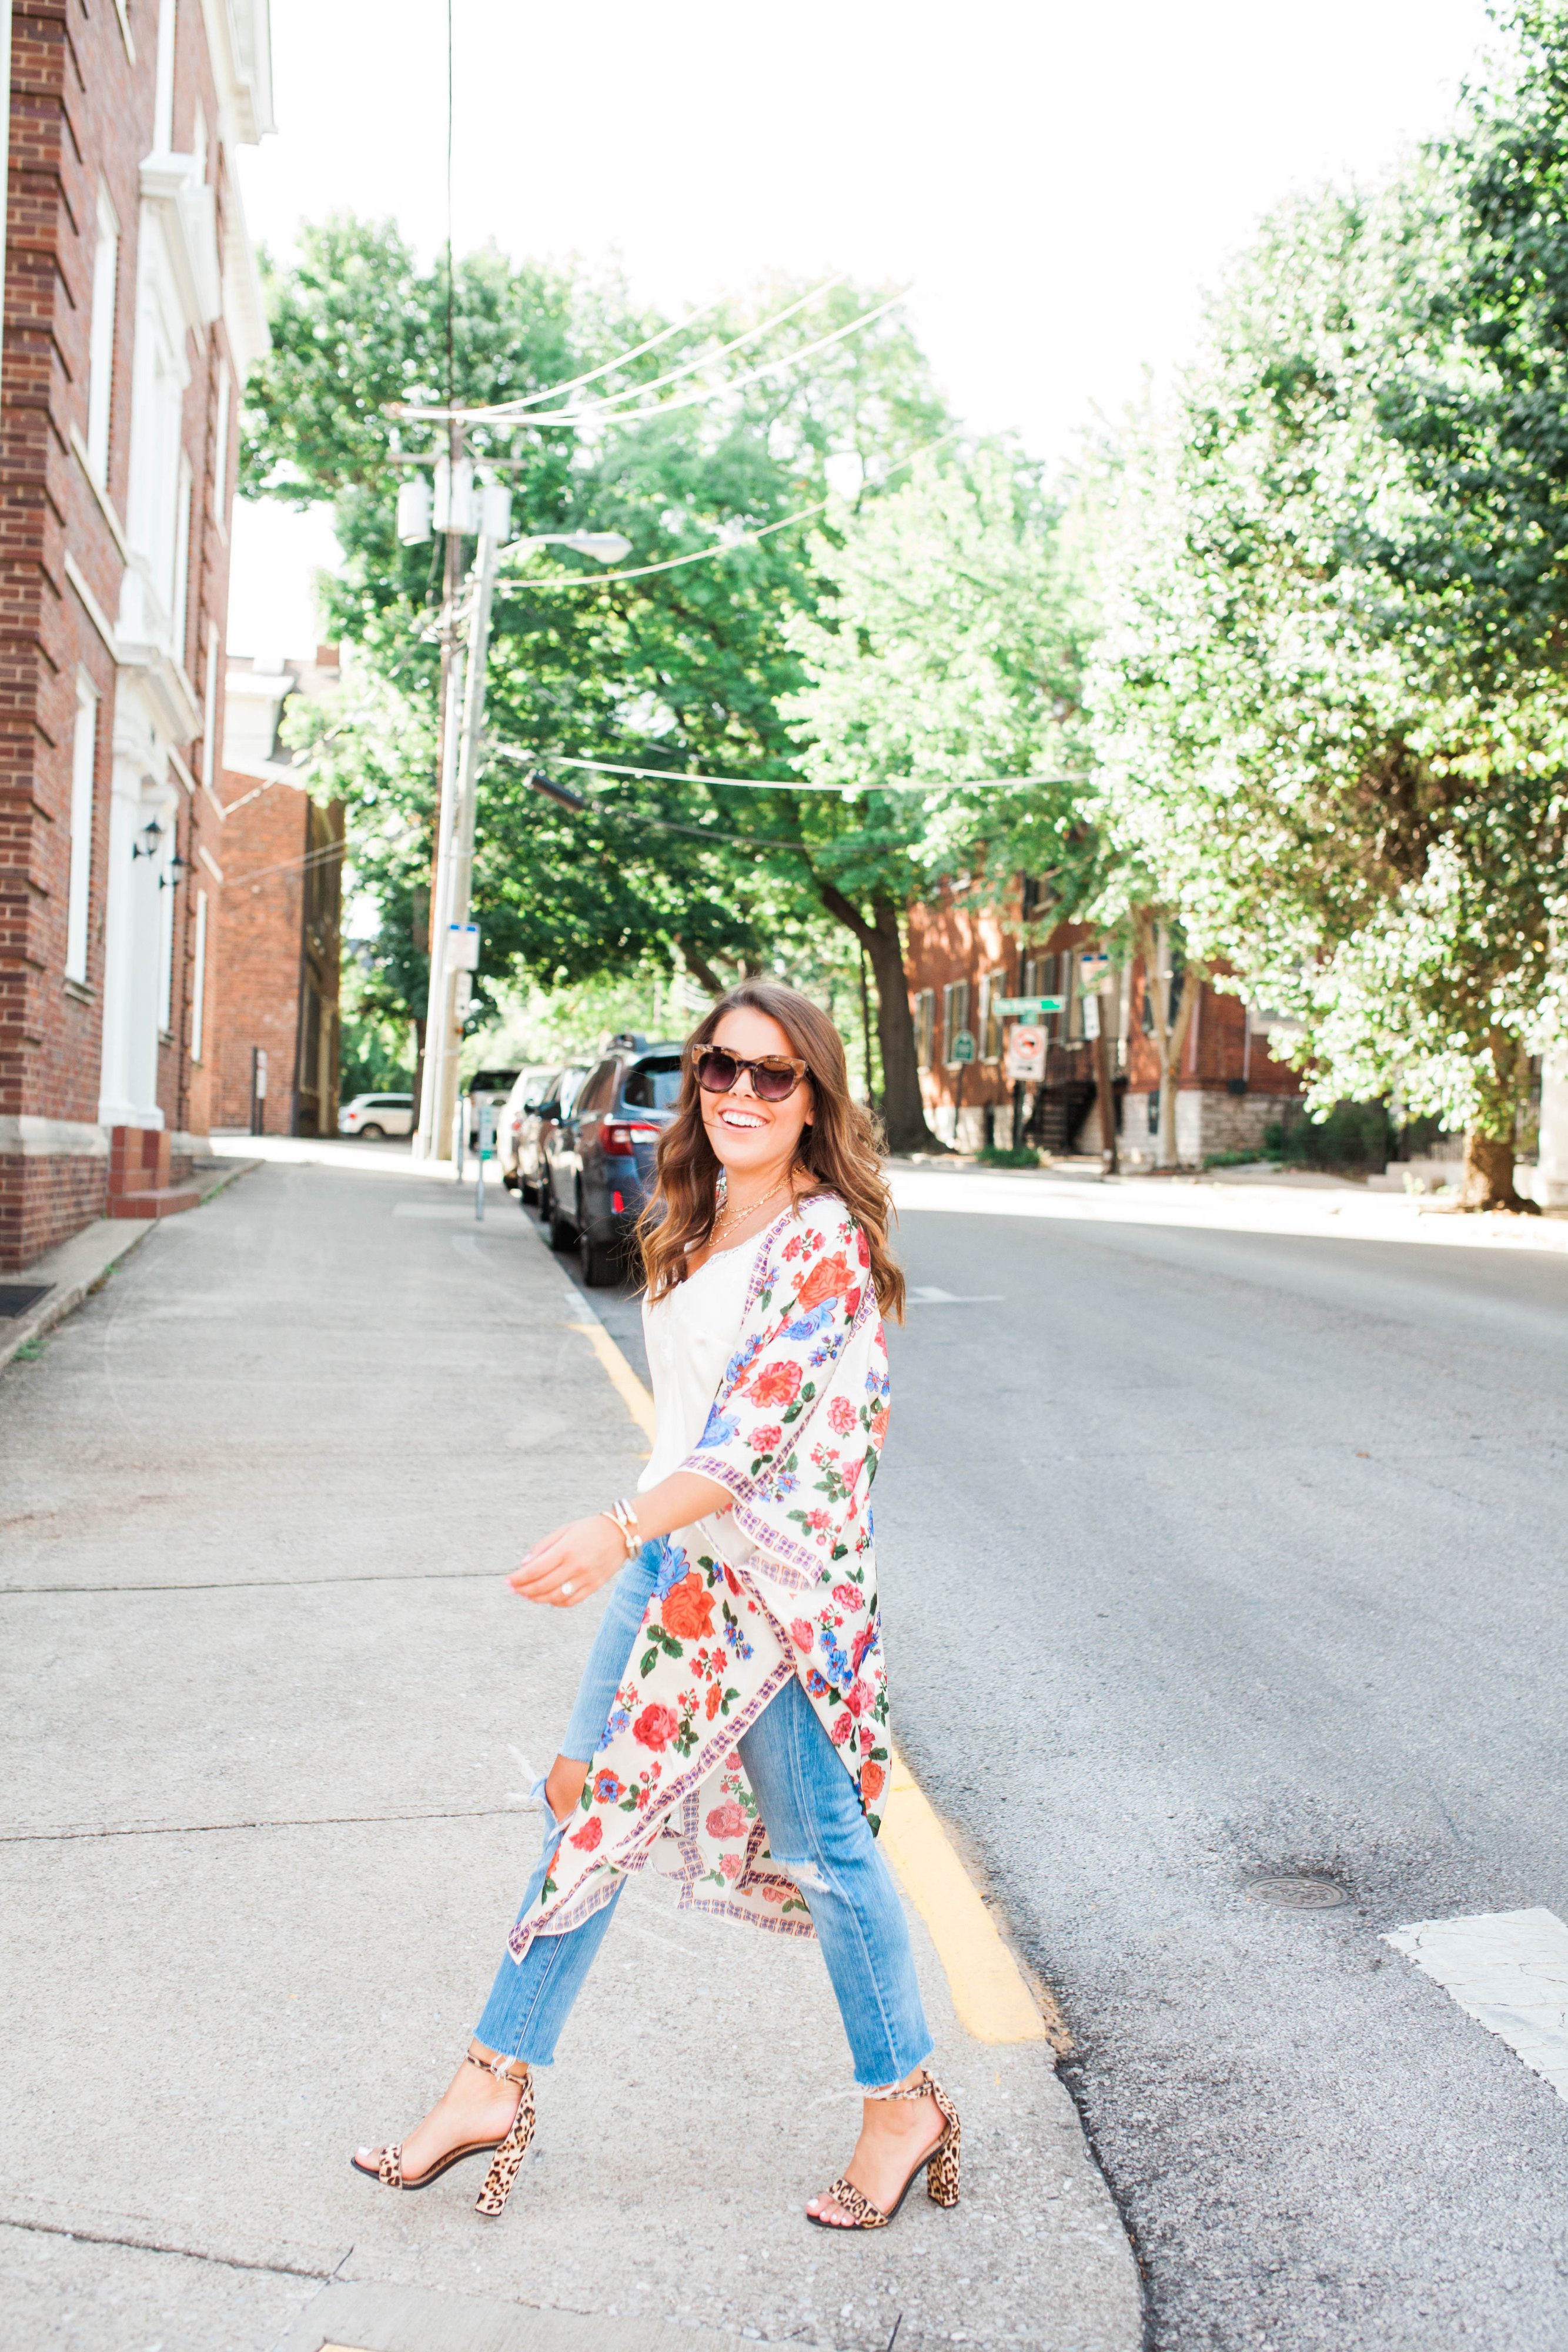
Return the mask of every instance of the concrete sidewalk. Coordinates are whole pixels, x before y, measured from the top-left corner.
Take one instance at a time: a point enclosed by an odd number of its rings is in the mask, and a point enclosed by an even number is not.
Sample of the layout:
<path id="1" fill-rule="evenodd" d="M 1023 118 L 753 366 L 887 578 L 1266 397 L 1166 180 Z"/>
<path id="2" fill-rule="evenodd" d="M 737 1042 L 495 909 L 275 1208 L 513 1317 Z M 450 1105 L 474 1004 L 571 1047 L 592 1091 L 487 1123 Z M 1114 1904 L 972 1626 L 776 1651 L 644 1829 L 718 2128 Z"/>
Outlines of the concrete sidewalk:
<path id="1" fill-rule="evenodd" d="M 985 2046 L 964 2031 L 926 1930 L 910 1913 L 941 2073 L 965 2114 L 964 2202 L 950 2215 L 914 2198 L 891 2231 L 841 2239 L 808 2228 L 800 2206 L 848 2156 L 857 2112 L 836 2013 L 817 1949 L 677 1916 L 665 1881 L 633 1886 L 541 2093 L 538 2147 L 498 2227 L 473 2215 L 480 2168 L 465 2166 L 415 2200 L 382 2193 L 348 2169 L 355 2141 L 400 2137 L 445 2079 L 476 2017 L 538 1834 L 510 1800 L 562 1726 L 597 1611 L 532 1612 L 500 1580 L 535 1532 L 632 1486 L 645 1444 L 580 1325 L 584 1302 L 503 1197 L 476 1229 L 468 1198 L 408 1164 L 321 1157 L 274 1161 L 200 1213 L 161 1225 L 105 1290 L 0 1378 L 5 1811 L 0 1885 L 9 2081 L 0 2134 L 1 2346 L 107 2352 L 316 2352 L 326 2342 L 377 2352 L 695 2351 L 728 2335 L 883 2352 L 958 2342 L 1133 2352 L 1141 2323 L 1132 2253 L 1043 2043 Z"/>

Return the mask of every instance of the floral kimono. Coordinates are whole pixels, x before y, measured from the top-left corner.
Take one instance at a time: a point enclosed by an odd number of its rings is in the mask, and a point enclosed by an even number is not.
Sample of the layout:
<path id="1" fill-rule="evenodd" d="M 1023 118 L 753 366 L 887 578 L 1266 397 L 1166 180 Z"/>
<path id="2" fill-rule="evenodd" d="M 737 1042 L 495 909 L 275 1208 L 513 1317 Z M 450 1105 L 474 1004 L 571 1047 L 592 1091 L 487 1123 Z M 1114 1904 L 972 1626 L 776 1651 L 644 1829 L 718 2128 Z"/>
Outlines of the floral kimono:
<path id="1" fill-rule="evenodd" d="M 737 1741 L 792 1675 L 798 1675 L 856 1790 L 874 1835 L 888 1777 L 887 1703 L 875 1581 L 870 1493 L 888 1420 L 888 1360 L 864 1234 L 839 1199 L 820 1195 L 784 1213 L 759 1244 L 737 1344 L 698 1443 L 682 1466 L 724 1486 L 734 1500 L 721 1525 L 737 1528 L 736 1561 L 698 1548 L 694 1528 L 664 1541 L 658 1580 L 581 1796 L 580 1822 L 564 1834 L 537 1899 L 513 1930 L 508 1948 L 519 1960 L 536 1934 L 561 1934 L 583 1923 L 653 1856 L 681 1883 L 680 1908 L 716 1913 L 792 1935 L 814 1933 L 803 1895 L 770 1859 L 766 1829 L 738 1758 Z"/>

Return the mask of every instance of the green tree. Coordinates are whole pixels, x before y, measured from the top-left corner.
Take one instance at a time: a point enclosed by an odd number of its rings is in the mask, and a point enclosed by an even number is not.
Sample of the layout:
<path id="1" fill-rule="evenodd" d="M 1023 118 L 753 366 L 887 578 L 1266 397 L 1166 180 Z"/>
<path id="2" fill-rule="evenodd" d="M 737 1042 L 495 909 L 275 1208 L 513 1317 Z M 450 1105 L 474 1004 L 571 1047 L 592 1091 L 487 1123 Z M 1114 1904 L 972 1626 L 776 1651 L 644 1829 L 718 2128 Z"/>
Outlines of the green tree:
<path id="1" fill-rule="evenodd" d="M 886 1131 L 894 1150 L 936 1147 L 923 1111 L 901 931 L 903 909 L 946 880 L 976 897 L 1003 894 L 1019 868 L 1053 877 L 1059 914 L 1086 894 L 1095 849 L 1082 823 L 1083 750 L 1077 735 L 1079 659 L 1073 583 L 1059 534 L 1060 507 L 1041 488 L 1038 470 L 988 447 L 967 461 L 919 458 L 905 487 L 862 508 L 816 555 L 830 593 L 816 614 L 800 613 L 789 631 L 810 680 L 782 705 L 802 739 L 807 778 L 843 791 L 800 795 L 787 815 L 822 905 L 864 949 L 875 976 Z"/>
<path id="2" fill-rule="evenodd" d="M 484 942 L 482 984 L 521 969 L 549 985 L 677 953 L 706 986 L 771 958 L 779 937 L 821 914 L 798 851 L 779 837 L 761 794 L 686 782 L 693 766 L 750 782 L 789 781 L 798 751 L 779 705 L 803 677 L 787 626 L 820 593 L 803 528 L 771 529 L 824 497 L 826 457 L 854 449 L 875 478 L 945 424 L 908 331 L 887 318 L 805 362 L 697 405 L 583 436 L 519 419 L 473 431 L 476 456 L 526 457 L 515 483 L 515 528 L 523 534 L 615 527 L 633 543 L 625 572 L 683 556 L 721 556 L 642 577 L 571 585 L 582 564 L 534 554 L 497 591 L 487 705 L 490 741 L 528 756 L 490 756 L 481 781 L 474 903 Z M 393 523 L 399 452 L 388 404 L 440 397 L 450 381 L 465 402 L 508 401 L 583 372 L 661 331 L 608 290 L 481 254 L 453 272 L 449 365 L 445 267 L 422 273 L 393 229 L 340 218 L 305 235 L 298 268 L 272 284 L 275 349 L 256 385 L 247 426 L 247 485 L 253 494 L 332 502 L 345 567 L 328 591 L 328 626 L 356 647 L 356 668 L 337 704 L 299 719 L 314 733 L 313 772 L 349 803 L 357 867 L 382 897 L 391 939 L 381 970 L 416 1013 L 420 973 L 408 961 L 434 805 L 435 551 L 399 547 Z M 586 812 L 572 814 L 528 788 L 530 765 L 565 752 L 664 771 L 669 781 L 597 779 Z M 740 313 L 681 332 L 604 381 L 623 389 L 719 345 L 791 298 L 774 285 Z M 763 349 L 774 360 L 851 321 L 866 301 L 842 286 L 769 332 Z"/>
<path id="3" fill-rule="evenodd" d="M 1092 688 L 1106 826 L 1129 871 L 1142 868 L 1183 918 L 1194 958 L 1228 960 L 1234 983 L 1298 1013 L 1306 1025 L 1300 1052 L 1315 1101 L 1388 1092 L 1468 1131 L 1469 1199 L 1512 1203 L 1512 1136 L 1529 1060 L 1555 1017 L 1552 942 L 1563 911 L 1564 742 L 1559 697 L 1517 658 L 1541 597 L 1525 567 L 1479 563 L 1486 490 L 1416 430 L 1417 374 L 1474 388 L 1479 358 L 1459 330 L 1472 315 L 1453 158 L 1445 152 L 1375 202 L 1332 194 L 1279 214 L 1232 276 L 1171 415 L 1134 435 L 1105 494 L 1104 620 Z"/>

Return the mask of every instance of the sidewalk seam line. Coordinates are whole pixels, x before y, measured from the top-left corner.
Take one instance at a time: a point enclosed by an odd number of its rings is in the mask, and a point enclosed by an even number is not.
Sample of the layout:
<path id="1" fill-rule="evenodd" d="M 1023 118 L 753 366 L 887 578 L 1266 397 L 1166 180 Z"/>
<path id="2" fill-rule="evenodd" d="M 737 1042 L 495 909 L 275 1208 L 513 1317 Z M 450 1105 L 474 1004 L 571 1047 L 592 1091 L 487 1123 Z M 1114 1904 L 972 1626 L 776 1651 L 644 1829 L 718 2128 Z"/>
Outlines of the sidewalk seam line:
<path id="1" fill-rule="evenodd" d="M 927 1927 L 943 1965 L 958 2020 L 976 2039 L 988 2043 L 1044 2042 L 1049 2048 L 1066 2037 L 1064 2024 L 1053 2000 L 1050 2023 L 945 1830 L 896 1747 L 892 1747 L 890 1791 L 901 1801 L 890 1810 L 880 1838 L 897 1876 Z M 600 1318 L 592 1323 L 570 1326 L 587 1336 L 619 1395 L 652 1445 L 655 1441 L 654 1400 Z"/>

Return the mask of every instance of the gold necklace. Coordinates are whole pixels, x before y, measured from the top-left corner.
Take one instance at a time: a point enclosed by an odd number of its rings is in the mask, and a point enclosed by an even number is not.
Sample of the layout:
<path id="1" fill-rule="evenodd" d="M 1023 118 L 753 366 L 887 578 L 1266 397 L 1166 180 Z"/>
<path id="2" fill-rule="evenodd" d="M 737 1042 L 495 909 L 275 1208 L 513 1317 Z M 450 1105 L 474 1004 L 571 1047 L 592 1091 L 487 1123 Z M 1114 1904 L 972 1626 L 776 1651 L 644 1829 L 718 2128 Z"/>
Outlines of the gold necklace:
<path id="1" fill-rule="evenodd" d="M 743 1221 L 788 1188 L 792 1181 L 792 1169 L 768 1192 L 745 1206 L 730 1207 L 727 1202 L 716 1215 L 711 1237 L 716 1240 L 733 1224 Z"/>

